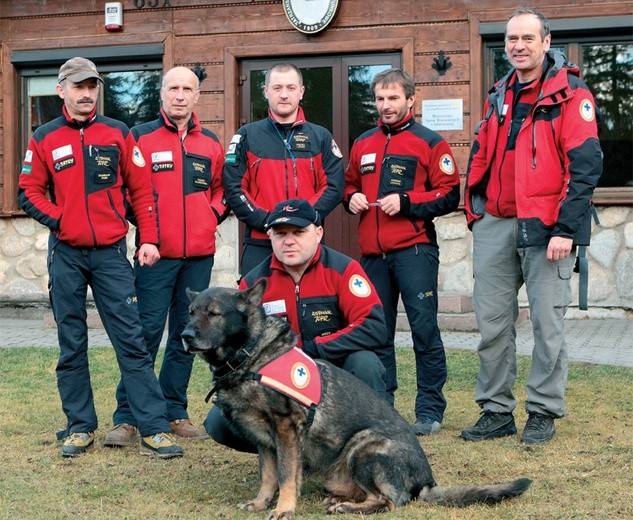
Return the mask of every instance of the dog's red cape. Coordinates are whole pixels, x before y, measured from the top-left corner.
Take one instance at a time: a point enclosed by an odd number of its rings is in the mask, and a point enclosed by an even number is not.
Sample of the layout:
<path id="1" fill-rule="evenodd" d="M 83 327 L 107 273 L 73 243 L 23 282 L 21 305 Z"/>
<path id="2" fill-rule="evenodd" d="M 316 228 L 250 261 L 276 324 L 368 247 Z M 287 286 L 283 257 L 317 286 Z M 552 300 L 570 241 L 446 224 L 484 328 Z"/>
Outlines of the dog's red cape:
<path id="1" fill-rule="evenodd" d="M 317 365 L 315 361 L 295 346 L 293 349 L 277 358 L 267 365 L 260 369 L 258 373 L 261 377 L 260 382 L 292 398 L 307 407 L 318 405 L 321 399 L 321 380 Z"/>

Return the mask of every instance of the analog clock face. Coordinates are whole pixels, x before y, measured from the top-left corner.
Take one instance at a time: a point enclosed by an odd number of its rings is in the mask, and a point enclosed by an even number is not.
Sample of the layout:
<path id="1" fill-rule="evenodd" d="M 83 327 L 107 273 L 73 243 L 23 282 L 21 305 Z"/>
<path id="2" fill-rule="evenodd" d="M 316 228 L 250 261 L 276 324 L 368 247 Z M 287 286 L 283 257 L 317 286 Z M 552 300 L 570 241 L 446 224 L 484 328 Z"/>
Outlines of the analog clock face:
<path id="1" fill-rule="evenodd" d="M 309 34 L 313 34 L 322 31 L 333 19 L 338 8 L 339 0 L 283 0 L 282 3 L 286 16 L 290 22 L 298 31 Z"/>

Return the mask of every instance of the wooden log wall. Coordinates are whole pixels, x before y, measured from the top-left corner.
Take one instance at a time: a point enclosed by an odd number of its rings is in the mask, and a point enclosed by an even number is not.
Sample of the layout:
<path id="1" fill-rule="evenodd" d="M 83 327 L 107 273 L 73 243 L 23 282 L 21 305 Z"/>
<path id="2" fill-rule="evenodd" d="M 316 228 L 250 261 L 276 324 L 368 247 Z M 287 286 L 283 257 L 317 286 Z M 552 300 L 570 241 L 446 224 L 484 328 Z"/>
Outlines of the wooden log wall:
<path id="1" fill-rule="evenodd" d="M 421 99 L 463 98 L 464 130 L 442 133 L 454 149 L 460 170 L 464 175 L 472 137 L 472 128 L 480 116 L 483 97 L 481 66 L 481 41 L 478 35 L 478 23 L 483 22 L 503 22 L 517 5 L 516 0 L 495 0 L 488 2 L 472 2 L 468 0 L 385 0 L 381 2 L 362 0 L 340 0 L 338 13 L 330 26 L 318 35 L 307 35 L 296 31 L 288 21 L 282 7 L 282 0 L 123 0 L 123 31 L 107 32 L 104 26 L 104 1 L 42 0 L 0 0 L 0 215 L 15 215 L 15 185 L 21 157 L 17 157 L 17 75 L 10 59 L 14 51 L 90 46 L 129 45 L 163 42 L 165 46 L 164 68 L 179 65 L 192 67 L 199 63 L 207 72 L 197 110 L 204 125 L 218 134 L 225 144 L 238 126 L 238 61 L 243 58 L 285 57 L 329 54 L 392 51 L 402 52 L 404 68 L 414 74 L 417 95 L 416 116 L 420 116 Z M 594 16 L 632 15 L 632 1 L 566 1 L 553 4 L 548 1 L 537 0 L 528 2 L 551 18 Z M 449 56 L 453 65 L 446 75 L 440 76 L 431 66 L 440 48 Z"/>

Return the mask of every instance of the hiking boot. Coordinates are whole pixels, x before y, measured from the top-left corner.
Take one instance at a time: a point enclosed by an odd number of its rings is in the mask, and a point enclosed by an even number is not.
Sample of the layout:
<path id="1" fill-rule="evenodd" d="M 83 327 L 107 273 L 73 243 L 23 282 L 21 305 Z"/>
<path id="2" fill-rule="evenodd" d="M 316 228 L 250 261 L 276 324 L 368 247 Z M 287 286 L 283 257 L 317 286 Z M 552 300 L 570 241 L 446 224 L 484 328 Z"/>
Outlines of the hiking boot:
<path id="1" fill-rule="evenodd" d="M 171 429 L 171 433 L 179 437 L 197 440 L 208 439 L 209 437 L 208 433 L 203 429 L 195 427 L 189 419 L 178 419 L 170 422 Z"/>
<path id="2" fill-rule="evenodd" d="M 472 441 L 478 441 L 496 438 L 513 435 L 517 433 L 514 417 L 511 413 L 500 413 L 484 411 L 480 418 L 475 425 L 465 428 L 461 433 L 460 437 L 465 440 Z"/>
<path id="3" fill-rule="evenodd" d="M 528 444 L 543 444 L 549 442 L 555 434 L 554 418 L 548 415 L 537 413 L 530 413 L 521 439 L 521 442 Z"/>
<path id="4" fill-rule="evenodd" d="M 103 443 L 107 447 L 124 447 L 129 445 L 138 435 L 138 431 L 136 427 L 126 423 L 122 423 L 114 426 L 107 434 Z"/>
<path id="5" fill-rule="evenodd" d="M 440 422 L 439 422 L 427 417 L 421 417 L 412 425 L 412 429 L 416 435 L 425 436 L 439 434 L 441 430 L 441 426 Z"/>
<path id="6" fill-rule="evenodd" d="M 141 440 L 140 453 L 144 455 L 154 455 L 160 458 L 167 459 L 175 457 L 182 457 L 184 453 L 183 449 L 177 444 L 175 442 L 171 434 L 165 433 L 158 433 L 153 435 L 144 437 Z"/>
<path id="7" fill-rule="evenodd" d="M 64 457 L 74 457 L 82 455 L 94 447 L 94 442 L 95 436 L 94 432 L 73 432 L 65 439 L 62 446 L 61 455 Z"/>

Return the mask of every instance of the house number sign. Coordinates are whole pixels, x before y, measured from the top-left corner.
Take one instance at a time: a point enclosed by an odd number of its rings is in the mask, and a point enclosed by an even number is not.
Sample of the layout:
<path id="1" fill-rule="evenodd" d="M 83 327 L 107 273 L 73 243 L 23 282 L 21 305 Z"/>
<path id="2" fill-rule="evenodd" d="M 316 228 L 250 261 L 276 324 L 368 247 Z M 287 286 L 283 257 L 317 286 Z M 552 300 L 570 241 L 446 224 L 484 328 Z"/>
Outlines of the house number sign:
<path id="1" fill-rule="evenodd" d="M 308 34 L 314 34 L 319 32 L 326 28 L 335 17 L 339 4 L 339 0 L 282 0 L 283 9 L 289 21 L 294 28 L 299 31 Z"/>

